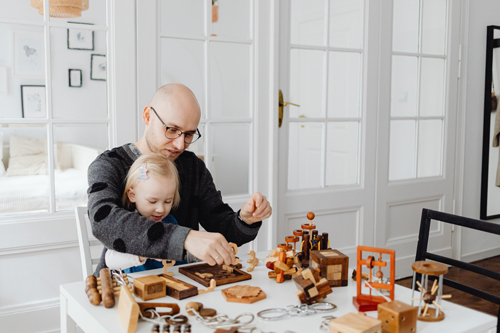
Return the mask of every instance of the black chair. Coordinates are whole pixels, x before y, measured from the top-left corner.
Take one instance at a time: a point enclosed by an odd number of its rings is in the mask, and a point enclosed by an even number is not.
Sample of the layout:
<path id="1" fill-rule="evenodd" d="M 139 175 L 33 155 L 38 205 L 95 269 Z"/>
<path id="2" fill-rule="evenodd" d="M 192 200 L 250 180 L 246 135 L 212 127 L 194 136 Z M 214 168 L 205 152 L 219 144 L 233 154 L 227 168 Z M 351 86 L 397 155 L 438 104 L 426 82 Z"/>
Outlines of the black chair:
<path id="1" fill-rule="evenodd" d="M 427 252 L 428 243 L 431 220 L 439 221 L 494 234 L 500 235 L 500 225 L 492 223 L 459 216 L 432 210 L 427 209 L 423 209 L 422 213 L 417 250 L 415 261 L 419 261 L 427 259 L 453 266 L 479 274 L 500 281 L 500 273 L 495 272 L 472 264 L 449 258 Z M 489 301 L 500 306 L 500 297 L 495 296 L 483 291 L 443 278 L 443 284 Z M 500 333 L 500 308 L 497 317 L 497 333 Z M 420 278 L 417 275 L 417 282 Z"/>

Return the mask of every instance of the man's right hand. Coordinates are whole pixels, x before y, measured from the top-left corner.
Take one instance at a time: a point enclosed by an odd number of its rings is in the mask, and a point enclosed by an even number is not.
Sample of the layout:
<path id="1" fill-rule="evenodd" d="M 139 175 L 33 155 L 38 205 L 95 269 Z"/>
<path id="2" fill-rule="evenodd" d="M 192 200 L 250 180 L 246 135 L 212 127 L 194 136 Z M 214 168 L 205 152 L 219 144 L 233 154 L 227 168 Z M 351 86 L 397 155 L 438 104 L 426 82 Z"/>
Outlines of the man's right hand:
<path id="1" fill-rule="evenodd" d="M 226 264 L 224 265 L 236 264 L 234 253 L 231 247 L 224 237 L 219 233 L 214 233 L 191 230 L 185 239 L 184 248 L 197 258 L 206 262 L 212 266 L 217 264 L 220 265 Z"/>

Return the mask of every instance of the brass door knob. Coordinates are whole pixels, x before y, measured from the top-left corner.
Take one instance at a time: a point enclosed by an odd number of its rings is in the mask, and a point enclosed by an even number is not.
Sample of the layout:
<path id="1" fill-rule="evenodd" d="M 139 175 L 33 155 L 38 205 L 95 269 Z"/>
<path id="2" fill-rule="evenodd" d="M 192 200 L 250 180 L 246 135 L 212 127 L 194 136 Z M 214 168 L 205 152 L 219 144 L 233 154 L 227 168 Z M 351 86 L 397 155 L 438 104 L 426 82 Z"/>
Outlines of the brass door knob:
<path id="1" fill-rule="evenodd" d="M 288 105 L 292 105 L 295 106 L 300 107 L 300 105 L 294 103 L 288 102 L 284 102 L 283 99 L 283 95 L 281 90 L 279 90 L 279 127 L 283 126 L 282 125 L 283 117 L 283 108 Z"/>

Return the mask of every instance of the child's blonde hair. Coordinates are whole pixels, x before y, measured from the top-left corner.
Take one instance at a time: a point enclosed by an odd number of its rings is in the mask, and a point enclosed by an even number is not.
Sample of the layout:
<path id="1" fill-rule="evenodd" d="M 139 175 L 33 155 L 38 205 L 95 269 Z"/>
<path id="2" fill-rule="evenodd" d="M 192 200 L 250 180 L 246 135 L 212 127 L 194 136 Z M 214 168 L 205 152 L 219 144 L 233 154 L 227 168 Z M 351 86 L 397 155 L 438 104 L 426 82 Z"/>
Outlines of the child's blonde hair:
<path id="1" fill-rule="evenodd" d="M 174 163 L 165 156 L 157 153 L 148 153 L 140 156 L 131 166 L 127 175 L 125 189 L 122 198 L 122 204 L 126 209 L 130 209 L 134 207 L 134 204 L 129 199 L 127 194 L 128 190 L 135 187 L 142 179 L 138 179 L 142 174 L 139 169 L 143 168 L 147 168 L 147 176 L 153 175 L 155 176 L 168 178 L 175 182 L 175 191 L 172 204 L 172 208 L 176 208 L 180 204 L 179 183 L 179 178 L 177 169 Z"/>

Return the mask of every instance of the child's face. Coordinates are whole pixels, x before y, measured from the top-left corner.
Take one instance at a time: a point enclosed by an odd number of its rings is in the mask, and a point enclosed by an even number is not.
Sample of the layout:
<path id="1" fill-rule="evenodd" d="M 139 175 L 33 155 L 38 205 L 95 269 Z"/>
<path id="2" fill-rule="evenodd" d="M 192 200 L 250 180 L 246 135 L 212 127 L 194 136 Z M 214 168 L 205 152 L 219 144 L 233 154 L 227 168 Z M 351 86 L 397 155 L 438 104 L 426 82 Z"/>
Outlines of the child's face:
<path id="1" fill-rule="evenodd" d="M 133 188 L 129 189 L 127 193 L 130 201 L 135 203 L 137 211 L 143 216 L 156 221 L 160 221 L 168 215 L 171 209 L 175 192 L 175 182 L 165 177 L 159 177 L 149 174 L 149 178 L 145 180 L 139 180 L 138 184 Z"/>

